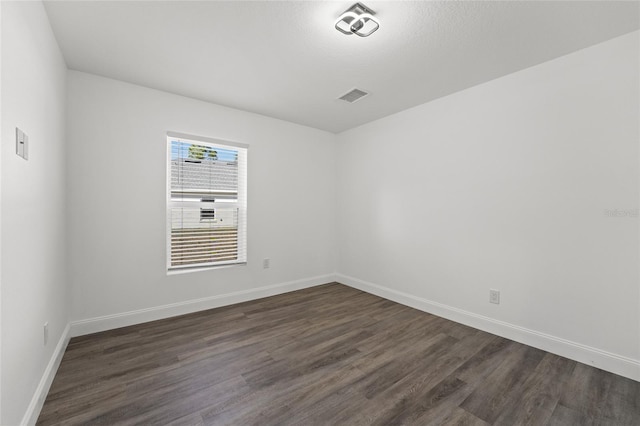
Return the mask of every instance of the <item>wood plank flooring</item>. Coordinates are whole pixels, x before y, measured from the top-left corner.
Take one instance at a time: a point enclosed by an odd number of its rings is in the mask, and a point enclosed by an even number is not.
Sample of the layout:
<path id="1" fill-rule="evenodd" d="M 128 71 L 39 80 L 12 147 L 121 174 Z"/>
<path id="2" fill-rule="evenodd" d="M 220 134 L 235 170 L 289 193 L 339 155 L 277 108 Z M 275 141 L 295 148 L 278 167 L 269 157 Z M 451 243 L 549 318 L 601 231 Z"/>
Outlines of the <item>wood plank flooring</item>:
<path id="1" fill-rule="evenodd" d="M 335 283 L 264 299 L 71 339 L 39 418 L 38 425 L 70 424 L 219 425 L 411 425 L 640 425 L 640 383 L 468 327 Z"/>

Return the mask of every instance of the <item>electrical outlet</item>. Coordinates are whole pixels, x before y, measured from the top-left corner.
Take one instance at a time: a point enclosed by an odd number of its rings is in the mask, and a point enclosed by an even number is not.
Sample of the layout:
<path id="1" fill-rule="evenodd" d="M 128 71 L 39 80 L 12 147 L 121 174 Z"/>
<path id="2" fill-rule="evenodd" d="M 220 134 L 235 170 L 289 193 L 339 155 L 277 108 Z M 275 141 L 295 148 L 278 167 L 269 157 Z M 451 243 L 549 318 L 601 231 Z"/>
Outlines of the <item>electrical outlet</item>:
<path id="1" fill-rule="evenodd" d="M 265 258 L 264 260 L 263 258 L 263 269 L 267 269 L 270 268 L 270 260 L 269 258 Z"/>
<path id="2" fill-rule="evenodd" d="M 46 346 L 48 342 L 49 334 L 49 326 L 48 322 L 45 322 L 44 325 L 43 329 L 44 345 Z"/>
<path id="3" fill-rule="evenodd" d="M 496 304 L 500 304 L 500 290 L 490 289 L 490 300 L 489 298 L 490 303 Z"/>

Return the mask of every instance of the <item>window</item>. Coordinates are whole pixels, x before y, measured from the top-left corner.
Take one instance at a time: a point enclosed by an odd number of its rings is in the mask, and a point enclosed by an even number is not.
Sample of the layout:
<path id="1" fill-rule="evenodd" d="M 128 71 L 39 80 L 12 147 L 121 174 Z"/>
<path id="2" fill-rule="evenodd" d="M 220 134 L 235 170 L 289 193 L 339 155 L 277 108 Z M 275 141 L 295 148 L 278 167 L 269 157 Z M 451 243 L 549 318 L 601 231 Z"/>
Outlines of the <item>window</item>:
<path id="1" fill-rule="evenodd" d="M 247 146 L 213 139 L 168 133 L 167 246 L 167 262 L 169 270 L 209 267 L 214 266 L 246 263 L 246 206 Z"/>

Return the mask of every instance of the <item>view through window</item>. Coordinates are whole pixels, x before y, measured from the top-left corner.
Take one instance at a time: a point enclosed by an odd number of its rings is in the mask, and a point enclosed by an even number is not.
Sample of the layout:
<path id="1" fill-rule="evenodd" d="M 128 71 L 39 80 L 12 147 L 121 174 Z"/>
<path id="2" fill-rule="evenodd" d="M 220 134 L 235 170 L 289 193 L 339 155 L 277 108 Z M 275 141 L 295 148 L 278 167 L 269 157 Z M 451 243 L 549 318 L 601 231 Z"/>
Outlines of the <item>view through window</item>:
<path id="1" fill-rule="evenodd" d="M 246 263 L 246 174 L 247 152 L 246 146 L 207 138 L 185 137 L 168 134 L 169 154 L 169 168 L 167 213 L 168 269 L 179 269 Z"/>

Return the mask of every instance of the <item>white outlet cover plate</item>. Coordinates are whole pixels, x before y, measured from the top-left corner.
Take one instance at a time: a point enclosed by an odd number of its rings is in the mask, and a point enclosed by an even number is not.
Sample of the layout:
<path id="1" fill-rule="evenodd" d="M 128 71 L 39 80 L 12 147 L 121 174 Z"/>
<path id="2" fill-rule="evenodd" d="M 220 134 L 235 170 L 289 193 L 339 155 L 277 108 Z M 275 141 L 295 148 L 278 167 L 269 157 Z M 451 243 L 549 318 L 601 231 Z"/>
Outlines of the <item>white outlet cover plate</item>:
<path id="1" fill-rule="evenodd" d="M 500 304 L 500 291 L 498 290 L 490 289 L 490 303 L 496 304 Z"/>

